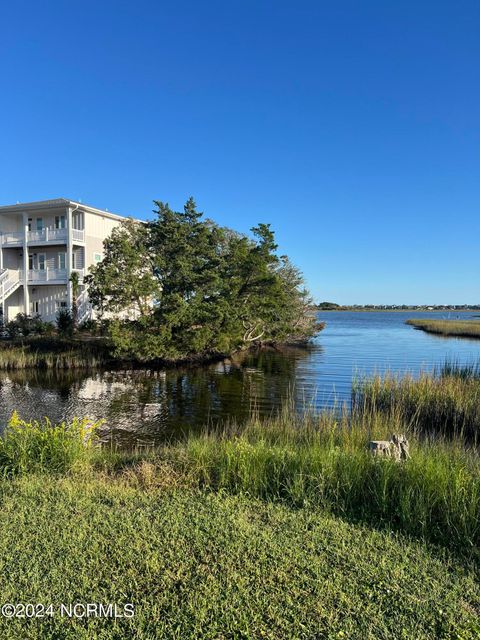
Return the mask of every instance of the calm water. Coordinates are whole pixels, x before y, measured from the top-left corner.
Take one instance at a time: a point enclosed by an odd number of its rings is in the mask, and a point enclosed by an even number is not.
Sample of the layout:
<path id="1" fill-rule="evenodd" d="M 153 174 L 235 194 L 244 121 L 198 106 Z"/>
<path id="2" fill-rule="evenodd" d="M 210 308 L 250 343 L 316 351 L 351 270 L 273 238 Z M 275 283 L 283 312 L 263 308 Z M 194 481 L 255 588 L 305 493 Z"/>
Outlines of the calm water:
<path id="1" fill-rule="evenodd" d="M 396 312 L 331 312 L 318 315 L 328 325 L 309 349 L 270 350 L 200 368 L 187 368 L 165 371 L 113 371 L 57 375 L 49 372 L 16 372 L 0 374 L 0 424 L 4 424 L 15 407 L 25 419 L 45 415 L 56 421 L 76 415 L 105 419 L 105 438 L 112 438 L 121 443 L 151 443 L 194 429 L 201 429 L 206 423 L 215 424 L 228 419 L 245 420 L 253 409 L 266 416 L 277 411 L 287 396 L 293 397 L 299 409 L 308 406 L 322 407 L 349 401 L 352 376 L 385 371 L 408 371 L 414 374 L 450 359 L 466 362 L 480 360 L 480 341 L 438 337 L 426 334 L 404 324 L 406 319 L 412 317 L 472 317 L 472 313 L 461 314 Z"/>

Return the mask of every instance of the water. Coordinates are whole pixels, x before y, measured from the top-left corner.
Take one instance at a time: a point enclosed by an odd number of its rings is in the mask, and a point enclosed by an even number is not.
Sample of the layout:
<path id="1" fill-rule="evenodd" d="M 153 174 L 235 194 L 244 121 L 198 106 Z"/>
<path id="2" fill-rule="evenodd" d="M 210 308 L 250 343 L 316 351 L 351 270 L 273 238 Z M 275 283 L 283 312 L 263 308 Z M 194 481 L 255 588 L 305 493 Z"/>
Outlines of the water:
<path id="1" fill-rule="evenodd" d="M 203 367 L 182 368 L 165 371 L 101 371 L 93 373 L 73 372 L 18 371 L 0 374 L 0 424 L 4 424 L 15 408 L 26 419 L 48 416 L 54 421 L 84 415 L 105 420 L 103 436 L 122 444 L 150 444 L 227 420 L 244 421 L 253 409 L 262 415 L 273 415 L 288 397 L 293 398 L 298 409 L 309 407 L 320 408 L 349 402 L 352 377 L 387 370 L 417 374 L 449 359 L 465 363 L 480 360 L 480 341 L 432 336 L 404 324 L 409 317 L 472 318 L 472 313 L 356 312 L 327 312 L 318 316 L 328 324 L 311 347 L 305 349 L 291 348 L 263 351 Z"/>

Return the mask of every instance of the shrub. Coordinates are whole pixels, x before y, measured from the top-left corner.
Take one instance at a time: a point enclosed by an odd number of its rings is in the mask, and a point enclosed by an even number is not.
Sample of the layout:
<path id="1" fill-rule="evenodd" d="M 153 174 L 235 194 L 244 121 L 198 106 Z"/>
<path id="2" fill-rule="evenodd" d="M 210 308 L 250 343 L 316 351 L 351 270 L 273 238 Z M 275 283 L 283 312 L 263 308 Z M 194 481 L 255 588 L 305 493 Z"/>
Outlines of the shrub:
<path id="1" fill-rule="evenodd" d="M 18 323 L 14 320 L 7 322 L 4 329 L 8 332 L 8 337 L 13 340 L 14 339 L 21 335 L 20 327 L 19 327 Z"/>
<path id="2" fill-rule="evenodd" d="M 87 460 L 88 451 L 97 442 L 96 431 L 102 422 L 93 422 L 87 418 L 74 418 L 71 423 L 63 422 L 54 426 L 46 417 L 43 422 L 36 421 L 28 422 L 21 420 L 16 412 L 14 412 L 0 440 L 0 467 L 4 475 L 27 473 L 34 471 L 49 471 L 61 473 L 72 470 L 76 466 Z"/>
<path id="3" fill-rule="evenodd" d="M 57 311 L 56 320 L 57 328 L 60 334 L 66 336 L 72 336 L 74 328 L 74 323 L 72 314 L 70 310 L 65 308 L 61 308 Z"/>
<path id="4" fill-rule="evenodd" d="M 54 331 L 54 327 L 52 323 L 42 321 L 41 317 L 38 313 L 33 317 L 23 313 L 18 313 L 16 318 L 5 325 L 5 328 L 8 333 L 10 338 L 14 339 L 20 336 L 26 337 L 34 335 L 46 335 L 50 334 Z"/>
<path id="5" fill-rule="evenodd" d="M 93 319 L 87 319 L 79 325 L 79 331 L 80 331 L 88 333 L 95 335 L 97 333 L 99 326 L 98 328 L 98 323 Z"/>

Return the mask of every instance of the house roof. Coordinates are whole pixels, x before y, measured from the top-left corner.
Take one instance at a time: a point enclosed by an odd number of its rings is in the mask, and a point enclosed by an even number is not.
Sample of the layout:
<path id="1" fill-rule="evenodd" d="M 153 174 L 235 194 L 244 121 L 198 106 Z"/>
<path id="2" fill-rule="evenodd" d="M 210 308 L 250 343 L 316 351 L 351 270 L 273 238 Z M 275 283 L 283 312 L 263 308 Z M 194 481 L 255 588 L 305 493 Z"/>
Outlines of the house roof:
<path id="1" fill-rule="evenodd" d="M 78 202 L 69 199 L 61 198 L 53 199 L 23 203 L 19 203 L 12 205 L 0 205 L 0 213 L 21 213 L 30 210 L 37 210 L 54 208 L 59 207 L 65 207 L 69 206 L 116 220 L 124 220 L 129 216 L 124 216 Z"/>

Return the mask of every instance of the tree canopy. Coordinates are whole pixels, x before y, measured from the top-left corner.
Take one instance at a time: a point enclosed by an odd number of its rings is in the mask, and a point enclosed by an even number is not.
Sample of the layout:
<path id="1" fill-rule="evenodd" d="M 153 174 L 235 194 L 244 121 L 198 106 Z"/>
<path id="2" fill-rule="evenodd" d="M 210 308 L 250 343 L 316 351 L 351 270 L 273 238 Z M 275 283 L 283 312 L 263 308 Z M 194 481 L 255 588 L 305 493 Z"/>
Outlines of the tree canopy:
<path id="1" fill-rule="evenodd" d="M 230 353 L 256 343 L 296 342 L 309 340 L 319 329 L 311 310 L 312 301 L 304 286 L 302 274 L 283 256 L 278 256 L 273 232 L 268 224 L 260 224 L 252 229 L 252 239 L 217 225 L 198 211 L 194 200 L 190 197 L 182 211 L 173 211 L 166 202 L 156 201 L 155 220 L 144 224 L 129 219 L 114 230 L 104 244 L 104 257 L 102 262 L 92 267 L 86 279 L 90 300 L 99 314 L 110 318 L 110 335 L 118 355 L 147 360 L 158 358 L 175 359 L 214 353 Z"/>

